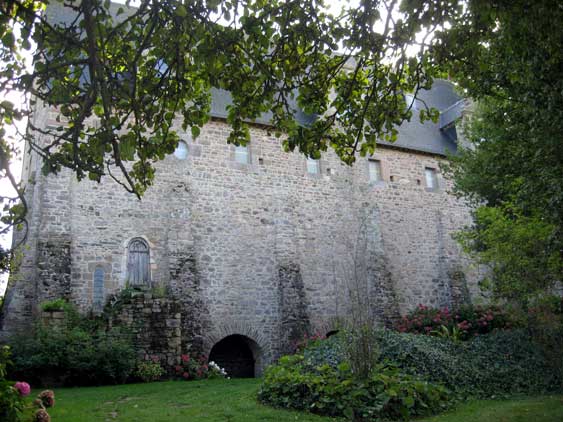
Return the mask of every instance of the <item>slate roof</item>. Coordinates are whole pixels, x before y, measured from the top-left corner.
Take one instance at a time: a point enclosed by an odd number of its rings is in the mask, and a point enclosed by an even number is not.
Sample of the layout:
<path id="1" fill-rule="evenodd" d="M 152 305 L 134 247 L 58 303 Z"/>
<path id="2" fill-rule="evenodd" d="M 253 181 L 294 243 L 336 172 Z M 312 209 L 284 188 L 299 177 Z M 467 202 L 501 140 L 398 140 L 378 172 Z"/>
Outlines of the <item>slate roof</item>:
<path id="1" fill-rule="evenodd" d="M 434 123 L 428 120 L 421 125 L 418 111 L 413 110 L 413 115 L 410 121 L 405 121 L 399 128 L 398 138 L 396 142 L 390 143 L 380 141 L 381 144 L 390 145 L 407 149 L 429 153 L 444 155 L 449 152 L 454 154 L 457 150 L 457 131 L 455 125 L 451 124 L 452 120 L 441 129 L 441 121 Z M 417 97 L 429 106 L 437 109 L 442 112 L 463 107 L 462 98 L 455 93 L 453 84 L 445 80 L 437 79 L 430 90 L 419 91 Z M 418 108 L 421 109 L 425 106 L 421 101 L 417 101 Z"/>
<path id="2" fill-rule="evenodd" d="M 428 153 L 444 155 L 448 152 L 453 153 L 457 152 L 457 132 L 454 124 L 443 125 L 444 118 L 436 123 L 429 121 L 420 124 L 419 111 L 413 110 L 413 115 L 410 121 L 405 121 L 400 127 L 397 141 L 393 143 L 379 141 L 380 144 Z M 423 100 L 429 107 L 444 111 L 457 111 L 462 105 L 461 98 L 454 92 L 453 84 L 445 80 L 435 80 L 431 90 L 419 91 L 417 98 L 417 104 L 420 111 L 424 107 Z M 227 108 L 232 102 L 229 92 L 221 89 L 212 89 L 212 99 L 211 116 L 224 119 L 227 115 Z M 307 115 L 299 110 L 294 102 L 293 105 L 296 111 L 295 119 L 302 125 L 308 125 L 314 120 L 314 116 Z M 253 122 L 268 125 L 273 114 L 268 112 L 262 115 Z M 440 125 L 445 126 L 442 130 Z"/>

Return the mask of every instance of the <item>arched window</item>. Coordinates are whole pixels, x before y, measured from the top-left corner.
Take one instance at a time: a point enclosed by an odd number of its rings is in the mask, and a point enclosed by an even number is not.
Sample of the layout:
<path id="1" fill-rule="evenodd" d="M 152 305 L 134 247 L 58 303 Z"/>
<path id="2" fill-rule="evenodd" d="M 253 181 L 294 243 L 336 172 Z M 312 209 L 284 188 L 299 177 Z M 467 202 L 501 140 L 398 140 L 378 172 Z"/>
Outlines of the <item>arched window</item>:
<path id="1" fill-rule="evenodd" d="M 93 283 L 93 310 L 96 312 L 101 312 L 103 307 L 104 297 L 104 271 L 102 267 L 96 267 L 94 272 Z"/>
<path id="2" fill-rule="evenodd" d="M 150 256 L 148 244 L 142 238 L 135 238 L 129 243 L 128 250 L 127 273 L 127 281 L 132 285 L 146 285 L 150 283 Z"/>

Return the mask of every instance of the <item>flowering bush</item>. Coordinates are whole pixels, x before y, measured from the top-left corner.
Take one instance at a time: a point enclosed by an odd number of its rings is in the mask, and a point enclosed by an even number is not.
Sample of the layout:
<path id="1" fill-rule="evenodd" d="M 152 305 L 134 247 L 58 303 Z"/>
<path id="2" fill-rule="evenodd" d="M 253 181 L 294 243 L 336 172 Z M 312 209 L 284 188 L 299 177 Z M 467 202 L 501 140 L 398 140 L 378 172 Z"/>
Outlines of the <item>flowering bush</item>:
<path id="1" fill-rule="evenodd" d="M 180 357 L 180 363 L 175 368 L 175 372 L 178 377 L 187 380 L 213 378 L 223 378 L 227 376 L 227 372 L 213 361 L 207 363 L 207 357 L 204 355 L 197 357 L 190 356 L 189 354 L 182 354 Z"/>
<path id="2" fill-rule="evenodd" d="M 487 307 L 469 306 L 463 306 L 455 310 L 451 311 L 447 308 L 433 308 L 420 304 L 416 309 L 405 316 L 400 320 L 396 327 L 399 332 L 444 336 L 452 336 L 456 339 L 466 340 L 476 335 L 489 333 L 496 329 L 507 329 L 514 327 L 514 322 L 509 318 L 507 313 L 502 310 L 498 307 L 491 306 Z"/>
<path id="3" fill-rule="evenodd" d="M 0 420 L 8 422 L 16 422 L 21 420 L 22 412 L 24 408 L 24 396 L 28 395 L 30 390 L 29 384 L 22 382 L 15 383 L 6 379 L 8 365 L 11 364 L 10 357 L 11 353 L 8 346 L 2 346 L 0 349 Z"/>
<path id="4" fill-rule="evenodd" d="M 152 382 L 157 381 L 161 378 L 165 371 L 160 364 L 157 356 L 152 356 L 151 360 L 145 361 L 138 363 L 135 375 L 140 378 L 144 382 Z"/>

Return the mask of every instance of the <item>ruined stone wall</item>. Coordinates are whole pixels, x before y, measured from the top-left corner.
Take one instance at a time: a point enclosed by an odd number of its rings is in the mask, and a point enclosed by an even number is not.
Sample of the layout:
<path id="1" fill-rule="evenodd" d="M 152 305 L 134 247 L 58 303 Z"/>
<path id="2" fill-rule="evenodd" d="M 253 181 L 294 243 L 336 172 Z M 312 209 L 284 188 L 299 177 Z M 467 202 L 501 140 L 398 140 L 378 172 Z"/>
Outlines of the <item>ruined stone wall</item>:
<path id="1" fill-rule="evenodd" d="M 119 305 L 109 317 L 109 326 L 116 326 L 127 329 L 132 337 L 139 360 L 152 360 L 157 359 L 163 367 L 170 371 L 173 366 L 178 364 L 182 351 L 181 304 L 171 298 L 163 297 L 155 297 L 151 291 L 133 291 L 131 297 Z"/>
<path id="2" fill-rule="evenodd" d="M 372 157 L 382 161 L 384 182 L 369 183 L 367 159 L 360 158 L 352 168 L 343 165 L 331 151 L 322 156 L 319 175 L 307 174 L 305 157 L 297 153 L 283 153 L 279 140 L 257 126 L 251 130 L 250 163 L 246 165 L 234 161 L 234 147 L 225 143 L 230 129 L 223 121 L 211 121 L 194 143 L 185 132 L 183 137 L 189 144 L 189 157 L 183 161 L 171 155 L 158 165 L 156 180 L 141 202 L 108 179 L 100 184 L 90 181 L 76 182 L 67 171 L 58 176 L 38 177 L 35 187 L 40 197 L 33 206 L 41 211 L 34 224 L 32 241 L 37 241 L 37 250 L 23 274 L 35 287 L 28 302 L 36 304 L 45 298 L 68 296 L 85 312 L 92 307 L 94 271 L 102 267 L 105 296 L 122 289 L 126 283 L 126 244 L 134 237 L 144 238 L 149 246 L 152 285 L 166 286 L 181 303 L 182 347 L 194 346 L 206 354 L 220 338 L 233 334 L 246 335 L 256 343 L 261 362 L 269 362 L 285 350 L 304 330 L 329 332 L 348 311 L 350 279 L 359 256 L 368 276 L 367 291 L 376 314 L 383 320 L 389 320 L 421 303 L 440 306 L 466 299 L 467 292 L 476 293 L 476 275 L 469 270 L 450 234 L 469 222 L 469 209 L 446 192 L 450 183 L 438 177 L 439 188 L 431 192 L 425 188 L 424 167 L 438 168 L 441 157 L 383 147 Z M 27 314 L 16 315 L 23 301 L 17 299 L 9 305 L 8 313 L 14 312 L 14 319 L 25 319 Z"/>

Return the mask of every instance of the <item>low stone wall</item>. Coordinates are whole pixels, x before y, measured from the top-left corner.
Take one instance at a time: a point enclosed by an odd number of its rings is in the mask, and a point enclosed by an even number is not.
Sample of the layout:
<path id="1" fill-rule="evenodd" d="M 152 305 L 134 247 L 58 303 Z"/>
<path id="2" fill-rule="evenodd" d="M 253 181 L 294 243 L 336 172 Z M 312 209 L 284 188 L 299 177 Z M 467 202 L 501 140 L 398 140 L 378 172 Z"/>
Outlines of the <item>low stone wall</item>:
<path id="1" fill-rule="evenodd" d="M 131 330 L 139 359 L 147 360 L 158 359 L 162 366 L 168 369 L 177 364 L 181 354 L 181 340 L 182 336 L 181 327 L 181 304 L 172 298 L 156 298 L 150 291 L 134 291 L 130 297 L 119 303 L 109 317 L 109 325 L 124 327 Z"/>

